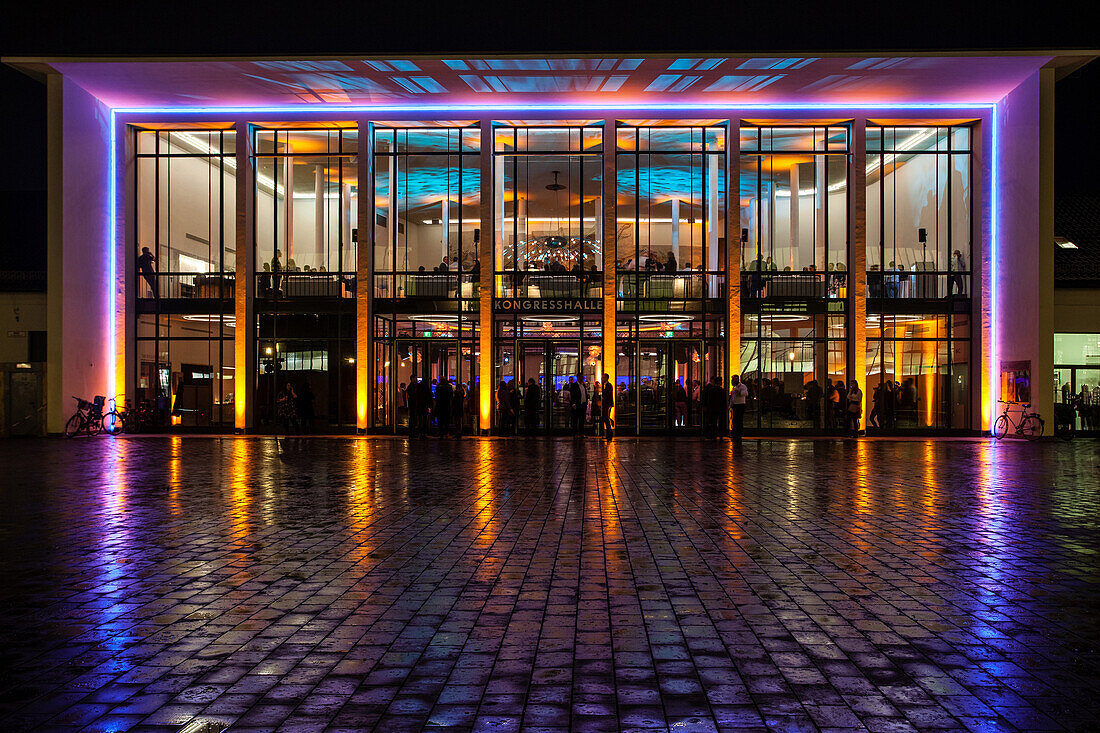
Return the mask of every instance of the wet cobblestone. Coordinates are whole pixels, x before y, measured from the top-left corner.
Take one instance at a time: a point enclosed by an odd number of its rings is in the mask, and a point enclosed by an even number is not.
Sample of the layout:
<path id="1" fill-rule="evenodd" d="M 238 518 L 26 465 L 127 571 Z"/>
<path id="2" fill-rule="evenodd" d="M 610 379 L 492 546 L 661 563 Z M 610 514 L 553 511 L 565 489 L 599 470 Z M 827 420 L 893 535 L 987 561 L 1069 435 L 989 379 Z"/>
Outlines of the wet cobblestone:
<path id="1" fill-rule="evenodd" d="M 209 722 L 209 731 L 491 730 L 495 731 L 734 730 L 1094 730 L 1100 709 L 1100 566 L 1100 444 L 994 444 L 983 441 L 749 441 L 742 447 L 696 441 L 404 440 L 119 439 L 0 442 L 0 731 L 177 731 L 187 723 Z"/>

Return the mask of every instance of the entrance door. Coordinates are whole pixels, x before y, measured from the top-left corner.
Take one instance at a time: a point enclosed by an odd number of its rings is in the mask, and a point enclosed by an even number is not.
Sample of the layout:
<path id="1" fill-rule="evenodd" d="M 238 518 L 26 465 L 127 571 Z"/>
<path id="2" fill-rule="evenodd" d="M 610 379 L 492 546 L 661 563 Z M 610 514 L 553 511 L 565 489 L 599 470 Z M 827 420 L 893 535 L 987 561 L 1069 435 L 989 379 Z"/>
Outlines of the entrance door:
<path id="1" fill-rule="evenodd" d="M 408 429 L 409 423 L 408 401 L 406 391 L 413 381 L 425 379 L 429 382 L 449 379 L 456 383 L 461 379 L 459 367 L 458 344 L 438 341 L 414 340 L 397 340 L 397 355 L 394 381 L 397 385 L 395 426 L 398 431 Z"/>
<path id="2" fill-rule="evenodd" d="M 627 407 L 636 409 L 637 429 L 643 432 L 688 432 L 700 429 L 702 424 L 701 405 L 692 399 L 696 381 L 700 382 L 700 392 L 704 381 L 701 343 L 695 340 L 682 339 L 640 340 L 633 362 L 636 366 L 631 365 Z M 631 427 L 627 422 L 623 427 Z"/>

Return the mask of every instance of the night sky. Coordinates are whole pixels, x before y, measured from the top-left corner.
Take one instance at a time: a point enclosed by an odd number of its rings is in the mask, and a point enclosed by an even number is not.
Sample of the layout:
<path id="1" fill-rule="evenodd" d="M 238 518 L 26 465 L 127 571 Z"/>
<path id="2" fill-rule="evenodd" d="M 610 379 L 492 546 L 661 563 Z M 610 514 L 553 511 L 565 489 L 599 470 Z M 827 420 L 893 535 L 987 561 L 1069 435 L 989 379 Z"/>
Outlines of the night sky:
<path id="1" fill-rule="evenodd" d="M 226 55 L 324 53 L 589 53 L 762 52 L 1058 48 L 1075 49 L 1100 48 L 1100 35 L 1091 16 L 1072 4 L 1005 2 L 995 4 L 912 0 L 859 3 L 824 0 L 818 2 L 718 3 L 710 8 L 698 3 L 531 3 L 452 2 L 445 5 L 389 1 L 345 3 L 336 9 L 322 3 L 190 2 L 165 4 L 89 3 L 63 13 L 59 4 L 27 2 L 6 6 L 0 24 L 0 50 L 4 56 L 110 55 Z M 35 239 L 44 245 L 46 87 L 5 66 L 0 74 L 5 104 L 1 141 L 6 170 L 0 180 L 5 225 L 0 263 Z M 1100 60 L 1059 81 L 1056 91 L 1056 195 L 1096 193 L 1100 151 L 1094 137 L 1100 114 Z M 24 214 L 37 208 L 40 199 L 42 216 Z"/>

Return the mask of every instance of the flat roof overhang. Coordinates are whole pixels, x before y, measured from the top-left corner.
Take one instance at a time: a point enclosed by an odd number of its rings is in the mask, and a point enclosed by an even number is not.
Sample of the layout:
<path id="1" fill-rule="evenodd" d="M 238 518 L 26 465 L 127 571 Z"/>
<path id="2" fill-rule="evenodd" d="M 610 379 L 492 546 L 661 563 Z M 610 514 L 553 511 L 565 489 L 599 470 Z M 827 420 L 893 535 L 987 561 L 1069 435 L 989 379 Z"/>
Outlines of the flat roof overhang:
<path id="1" fill-rule="evenodd" d="M 546 56 L 408 57 L 323 56 L 284 58 L 6 58 L 2 61 L 35 76 L 53 72 L 62 74 L 108 106 L 115 109 L 220 108 L 279 108 L 322 105 L 389 108 L 516 109 L 534 105 L 587 107 L 592 109 L 745 107 L 768 105 L 825 105 L 928 106 L 996 103 L 1037 69 L 1050 65 L 1062 75 L 1094 59 L 1100 51 L 1052 51 L 902 54 L 868 53 L 753 55 Z"/>

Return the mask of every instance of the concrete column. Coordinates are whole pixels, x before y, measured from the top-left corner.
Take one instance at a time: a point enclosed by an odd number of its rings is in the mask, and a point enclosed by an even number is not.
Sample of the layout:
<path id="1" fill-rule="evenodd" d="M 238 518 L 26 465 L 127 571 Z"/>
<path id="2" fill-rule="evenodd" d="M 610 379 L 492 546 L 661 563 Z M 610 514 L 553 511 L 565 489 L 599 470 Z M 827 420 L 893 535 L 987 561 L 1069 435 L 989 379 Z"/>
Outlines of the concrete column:
<path id="1" fill-rule="evenodd" d="M 325 173 L 323 164 L 316 164 L 314 172 L 315 212 L 315 259 L 314 267 L 324 263 L 325 247 Z"/>
<path id="2" fill-rule="evenodd" d="M 614 386 L 616 378 L 617 357 L 616 328 L 616 282 L 617 212 L 616 119 L 609 118 L 604 121 L 602 148 L 603 152 L 602 183 L 602 210 L 598 215 L 602 217 L 602 226 L 605 236 L 602 242 L 602 296 L 603 300 L 602 321 L 602 351 L 603 371 L 609 375 Z M 617 410 L 613 406 L 611 414 L 613 420 L 617 415 Z"/>
<path id="3" fill-rule="evenodd" d="M 671 200 L 672 207 L 671 222 L 671 246 L 673 254 L 677 262 L 678 267 L 682 267 L 683 263 L 680 258 L 680 250 L 679 246 L 680 242 L 680 201 L 678 197 Z"/>
<path id="4" fill-rule="evenodd" d="M 491 429 L 493 389 L 493 325 L 492 313 L 494 274 L 496 263 L 495 254 L 502 254 L 501 234 L 497 229 L 497 180 L 503 181 L 502 170 L 494 172 L 494 141 L 492 119 L 486 118 L 480 120 L 480 162 L 481 180 L 480 191 L 481 233 L 478 256 L 480 264 L 479 319 L 479 356 L 478 360 L 479 386 L 479 427 L 484 433 Z"/>
<path id="5" fill-rule="evenodd" d="M 726 242 L 724 266 L 727 286 L 725 335 L 726 369 L 724 386 L 728 388 L 732 375 L 740 373 L 741 297 L 741 259 L 739 186 L 740 156 L 739 144 L 740 138 L 739 119 L 732 119 L 727 122 L 726 153 L 726 217 L 725 238 Z"/>
<path id="6" fill-rule="evenodd" d="M 789 176 L 790 198 L 789 223 L 789 264 L 792 271 L 797 270 L 799 239 L 799 195 L 800 185 L 799 164 L 795 164 L 790 167 Z"/>
<path id="7" fill-rule="evenodd" d="M 815 236 L 813 248 L 815 265 L 819 271 L 826 271 L 828 261 L 826 211 L 828 203 L 827 170 L 828 156 L 815 156 Z"/>
<path id="8" fill-rule="evenodd" d="M 374 136 L 373 123 L 361 118 L 358 122 L 357 148 L 358 222 L 358 240 L 356 250 L 356 286 L 355 291 L 356 335 L 356 431 L 364 432 L 373 426 L 377 384 L 373 330 L 373 282 L 376 230 L 374 218 Z M 392 175 L 390 181 L 390 213 L 387 221 L 388 227 L 397 227 L 393 220 L 396 209 Z"/>
<path id="9" fill-rule="evenodd" d="M 972 141 L 971 232 L 971 251 L 970 255 L 971 279 L 970 412 L 970 429 L 977 431 L 989 431 L 992 425 L 991 416 L 995 405 L 992 401 L 996 371 L 992 363 L 992 303 L 991 299 L 992 233 L 992 200 L 989 194 L 992 177 L 992 159 L 996 152 L 992 148 L 993 113 L 987 111 L 982 114 L 978 124 L 971 128 Z"/>
<path id="10" fill-rule="evenodd" d="M 848 349 L 846 370 L 848 378 L 857 380 L 864 395 L 863 416 L 860 422 L 861 429 L 865 425 L 868 409 L 868 398 L 866 356 L 866 118 L 856 118 L 852 126 L 851 152 L 848 184 L 849 188 L 848 235 L 849 244 L 847 285 L 849 318 Z"/>
<path id="11" fill-rule="evenodd" d="M 257 326 L 254 313 L 255 262 L 254 231 L 255 186 L 252 159 L 252 140 L 248 123 L 239 119 L 235 124 L 235 255 L 234 313 L 235 317 L 234 340 L 234 427 L 239 433 L 251 429 L 254 424 L 254 389 L 256 378 L 256 342 Z"/>
<path id="12" fill-rule="evenodd" d="M 447 257 L 449 253 L 449 228 L 450 224 L 449 217 L 449 197 L 445 197 L 441 202 L 441 262 L 443 257 Z"/>
<path id="13" fill-rule="evenodd" d="M 1032 370 L 1031 399 L 1038 412 L 1045 418 L 1051 432 L 1054 426 L 1053 340 L 1054 330 L 1054 250 L 1053 244 L 1054 232 L 1055 69 L 1047 67 L 1040 70 L 1039 109 L 1039 195 L 1038 208 L 1037 269 L 1032 275 L 1037 286 L 1037 358 Z"/>
<path id="14" fill-rule="evenodd" d="M 62 433 L 67 417 L 66 411 L 71 401 L 62 389 L 64 331 L 63 248 L 63 111 L 62 76 L 51 71 L 46 78 L 47 98 L 47 342 L 46 392 L 47 412 L 47 432 Z"/>
<path id="15" fill-rule="evenodd" d="M 287 143 L 285 151 L 283 178 L 284 200 L 285 256 L 282 262 L 285 269 L 289 269 L 289 263 L 294 255 L 294 226 L 293 222 L 294 216 L 293 201 L 294 179 L 294 169 L 291 145 Z M 276 241 L 276 249 L 279 246 Z"/>

